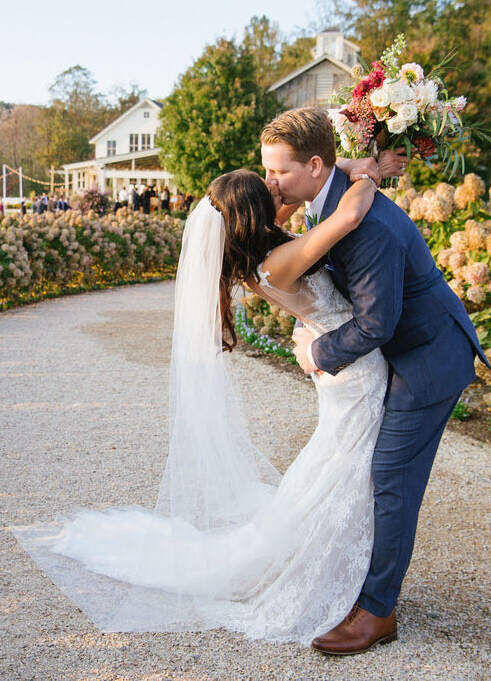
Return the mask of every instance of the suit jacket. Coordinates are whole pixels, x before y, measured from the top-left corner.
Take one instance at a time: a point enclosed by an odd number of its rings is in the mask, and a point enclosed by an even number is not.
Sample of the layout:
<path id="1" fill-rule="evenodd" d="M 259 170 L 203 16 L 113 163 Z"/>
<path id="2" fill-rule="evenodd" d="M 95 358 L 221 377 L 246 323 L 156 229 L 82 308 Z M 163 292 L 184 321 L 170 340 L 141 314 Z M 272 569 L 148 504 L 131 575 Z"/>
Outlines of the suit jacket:
<path id="1" fill-rule="evenodd" d="M 387 406 L 396 409 L 414 409 L 438 402 L 458 393 L 475 378 L 474 357 L 476 353 L 489 366 L 472 323 L 462 303 L 446 283 L 417 227 L 400 207 L 377 191 L 372 207 L 358 228 L 337 243 L 329 253 L 334 269 L 330 272 L 336 286 L 353 305 L 353 318 L 340 327 L 321 336 L 312 343 L 312 356 L 319 368 L 334 375 L 359 358 L 379 346 L 391 368 L 386 400 Z M 335 210 L 341 197 L 351 184 L 344 172 L 335 167 L 335 175 L 321 215 L 323 220 Z"/>

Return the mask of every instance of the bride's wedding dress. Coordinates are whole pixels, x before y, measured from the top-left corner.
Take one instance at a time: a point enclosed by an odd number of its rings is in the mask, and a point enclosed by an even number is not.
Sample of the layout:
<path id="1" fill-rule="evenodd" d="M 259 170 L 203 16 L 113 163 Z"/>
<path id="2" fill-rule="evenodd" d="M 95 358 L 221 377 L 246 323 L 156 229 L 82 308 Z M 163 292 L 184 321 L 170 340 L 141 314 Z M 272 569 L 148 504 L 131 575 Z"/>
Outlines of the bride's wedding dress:
<path id="1" fill-rule="evenodd" d="M 235 515 L 226 524 L 208 523 L 204 529 L 193 515 L 183 518 L 175 504 L 152 511 L 136 505 L 102 510 L 77 509 L 51 523 L 11 528 L 18 540 L 58 587 L 81 608 L 101 631 L 181 631 L 223 627 L 255 638 L 281 642 L 295 641 L 309 646 L 311 639 L 336 625 L 349 611 L 360 591 L 369 567 L 373 537 L 373 496 L 370 477 L 371 460 L 381 421 L 387 377 L 387 365 L 378 348 L 333 376 L 326 373 L 312 376 L 319 398 L 319 421 L 314 433 L 282 478 L 273 471 L 251 483 L 243 472 L 242 496 L 235 496 Z M 260 285 L 265 297 L 303 318 L 318 334 L 338 327 L 352 316 L 350 306 L 336 289 L 328 273 L 323 270 L 304 278 L 297 294 L 283 294 L 269 285 L 267 273 L 260 267 Z M 230 490 L 222 490 L 218 479 L 215 497 Z"/>

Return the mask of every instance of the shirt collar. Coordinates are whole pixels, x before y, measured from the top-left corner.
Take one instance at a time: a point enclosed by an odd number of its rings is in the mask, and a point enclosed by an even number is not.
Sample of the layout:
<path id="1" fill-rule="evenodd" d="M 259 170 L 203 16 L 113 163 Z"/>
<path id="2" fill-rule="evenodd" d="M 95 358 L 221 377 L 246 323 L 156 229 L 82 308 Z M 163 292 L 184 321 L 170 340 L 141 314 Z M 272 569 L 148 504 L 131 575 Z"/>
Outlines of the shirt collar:
<path id="1" fill-rule="evenodd" d="M 335 167 L 333 167 L 325 183 L 322 188 L 319 192 L 311 202 L 305 202 L 306 213 L 312 218 L 317 217 L 317 221 L 320 221 L 321 214 L 334 176 Z"/>

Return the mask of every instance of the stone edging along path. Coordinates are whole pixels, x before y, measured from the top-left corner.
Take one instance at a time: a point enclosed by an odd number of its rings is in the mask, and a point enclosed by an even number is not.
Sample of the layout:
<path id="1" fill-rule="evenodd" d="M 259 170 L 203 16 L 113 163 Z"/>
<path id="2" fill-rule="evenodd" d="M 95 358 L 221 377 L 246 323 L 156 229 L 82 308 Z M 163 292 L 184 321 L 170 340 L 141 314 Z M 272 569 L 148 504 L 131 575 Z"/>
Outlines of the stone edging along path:
<path id="1" fill-rule="evenodd" d="M 98 508 L 135 503 L 151 508 L 155 501 L 164 461 L 167 432 L 167 389 L 174 283 L 169 281 L 92 292 L 13 309 L 0 315 L 0 402 L 2 487 L 1 571 L 3 584 L 1 602 L 0 678 L 10 681 L 134 681 L 271 681 L 304 681 L 475 680 L 484 678 L 484 552 L 486 488 L 482 470 L 483 444 L 448 430 L 443 437 L 421 513 L 415 552 L 399 603 L 400 640 L 353 658 L 328 658 L 294 644 L 270 645 L 223 631 L 177 634 L 103 634 L 38 570 L 8 530 L 8 526 L 53 518 L 53 514 L 79 506 Z M 316 400 L 311 382 L 267 361 L 259 361 L 247 352 L 235 352 L 230 359 L 247 399 L 246 408 L 253 439 L 283 471 L 312 433 L 316 419 Z"/>

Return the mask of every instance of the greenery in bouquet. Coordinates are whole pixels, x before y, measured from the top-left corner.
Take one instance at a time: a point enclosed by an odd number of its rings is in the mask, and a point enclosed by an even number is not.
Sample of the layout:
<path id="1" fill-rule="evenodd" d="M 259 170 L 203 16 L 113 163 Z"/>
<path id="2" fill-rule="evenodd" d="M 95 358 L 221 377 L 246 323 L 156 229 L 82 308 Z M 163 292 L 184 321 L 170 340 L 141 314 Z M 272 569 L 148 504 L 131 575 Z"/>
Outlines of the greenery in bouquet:
<path id="1" fill-rule="evenodd" d="M 464 173 L 465 163 L 461 147 L 470 137 L 471 129 L 463 124 L 461 114 L 468 102 L 464 96 L 450 97 L 442 77 L 453 55 L 447 57 L 426 76 L 419 63 L 400 63 L 400 57 L 406 48 L 405 34 L 400 34 L 393 43 L 370 68 L 366 64 L 353 66 L 352 75 L 355 85 L 344 90 L 338 96 L 338 102 L 341 106 L 328 112 L 339 140 L 343 155 L 357 158 L 371 155 L 376 156 L 382 149 L 405 146 L 408 158 L 416 156 L 427 161 L 440 160 L 443 165 L 443 174 L 452 177 L 459 169 Z M 486 136 L 476 128 L 472 131 L 477 135 Z"/>

